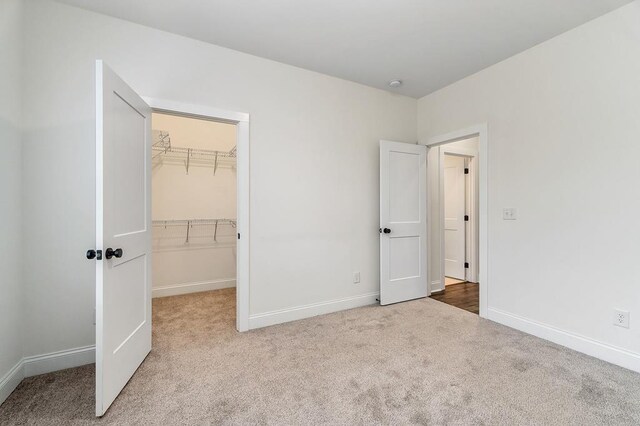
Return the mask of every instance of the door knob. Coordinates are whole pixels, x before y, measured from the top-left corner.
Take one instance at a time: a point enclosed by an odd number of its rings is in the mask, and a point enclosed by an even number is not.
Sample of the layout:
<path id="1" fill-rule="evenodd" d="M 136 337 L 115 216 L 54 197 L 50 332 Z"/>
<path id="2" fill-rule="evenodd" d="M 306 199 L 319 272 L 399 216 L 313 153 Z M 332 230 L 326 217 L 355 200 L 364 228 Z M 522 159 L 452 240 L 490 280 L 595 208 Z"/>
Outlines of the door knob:
<path id="1" fill-rule="evenodd" d="M 386 234 L 390 234 L 391 233 L 391 229 L 387 228 L 384 228 L 383 232 Z"/>
<path id="2" fill-rule="evenodd" d="M 115 250 L 111 248 L 107 248 L 105 253 L 105 257 L 108 259 L 111 259 L 112 257 L 121 258 L 123 254 L 123 250 L 120 248 L 115 249 Z"/>
<path id="3" fill-rule="evenodd" d="M 101 260 L 102 260 L 102 250 L 97 250 L 91 249 L 86 252 L 86 258 L 90 260 L 94 259 Z"/>

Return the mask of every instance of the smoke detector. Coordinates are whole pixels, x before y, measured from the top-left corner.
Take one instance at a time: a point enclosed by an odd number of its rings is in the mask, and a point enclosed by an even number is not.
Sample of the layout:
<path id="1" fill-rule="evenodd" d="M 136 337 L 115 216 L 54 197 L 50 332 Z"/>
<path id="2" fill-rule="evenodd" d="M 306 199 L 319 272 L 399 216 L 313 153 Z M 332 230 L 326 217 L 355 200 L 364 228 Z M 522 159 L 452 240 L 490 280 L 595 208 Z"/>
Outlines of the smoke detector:
<path id="1" fill-rule="evenodd" d="M 401 86 L 402 85 L 402 81 L 400 80 L 392 80 L 387 84 L 392 88 L 397 88 Z"/>

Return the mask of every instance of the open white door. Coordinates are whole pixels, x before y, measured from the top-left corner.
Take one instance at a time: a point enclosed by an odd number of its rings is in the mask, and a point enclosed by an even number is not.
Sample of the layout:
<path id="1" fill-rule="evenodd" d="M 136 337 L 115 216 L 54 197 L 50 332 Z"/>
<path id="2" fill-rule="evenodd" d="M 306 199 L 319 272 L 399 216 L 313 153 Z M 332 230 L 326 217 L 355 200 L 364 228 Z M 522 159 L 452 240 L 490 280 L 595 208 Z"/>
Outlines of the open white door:
<path id="1" fill-rule="evenodd" d="M 466 250 L 465 243 L 466 233 L 465 210 L 466 195 L 465 186 L 465 158 L 460 156 L 450 155 L 444 154 L 444 185 L 444 242 L 445 276 L 462 280 L 466 279 L 465 268 Z"/>
<path id="2" fill-rule="evenodd" d="M 426 146 L 387 141 L 380 141 L 380 304 L 384 305 L 428 296 L 427 273 L 426 266 L 427 262 L 426 171 L 426 156 L 427 150 Z"/>
<path id="3" fill-rule="evenodd" d="M 96 241 L 97 245 L 96 280 L 96 416 L 102 416 L 151 350 L 151 211 L 150 207 L 151 109 L 135 92 L 101 61 L 96 62 Z"/>

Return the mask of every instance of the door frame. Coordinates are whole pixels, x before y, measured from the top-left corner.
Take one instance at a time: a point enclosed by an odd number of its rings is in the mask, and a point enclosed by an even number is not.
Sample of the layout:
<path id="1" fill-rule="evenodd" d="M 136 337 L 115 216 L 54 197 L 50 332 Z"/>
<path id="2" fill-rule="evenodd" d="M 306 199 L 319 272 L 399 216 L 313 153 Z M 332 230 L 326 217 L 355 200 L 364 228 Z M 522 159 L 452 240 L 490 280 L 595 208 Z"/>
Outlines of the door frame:
<path id="1" fill-rule="evenodd" d="M 142 97 L 151 108 L 153 112 L 162 113 L 186 117 L 204 119 L 235 124 L 237 131 L 237 155 L 236 159 L 237 165 L 237 232 L 240 237 L 237 241 L 236 299 L 236 327 L 239 332 L 249 331 L 250 257 L 250 165 L 249 113 L 245 113 L 225 110 L 202 105 L 198 105 L 149 97 Z"/>
<path id="2" fill-rule="evenodd" d="M 472 126 L 429 138 L 418 143 L 425 145 L 430 148 L 474 137 L 478 137 L 478 155 L 476 164 L 477 168 L 478 184 L 478 212 L 477 216 L 478 220 L 478 269 L 477 273 L 479 286 L 479 315 L 484 318 L 488 318 L 488 297 L 490 284 L 488 266 L 488 127 L 487 123 L 481 123 Z M 430 224 L 428 229 L 431 229 Z"/>
<path id="3" fill-rule="evenodd" d="M 478 167 L 476 167 L 478 152 L 466 149 L 454 147 L 448 147 L 447 143 L 440 146 L 439 165 L 439 195 L 440 229 L 441 275 L 440 280 L 444 289 L 445 277 L 445 247 L 444 186 L 444 161 L 445 155 L 456 156 L 469 160 L 469 181 L 465 183 L 465 215 L 469 215 L 471 219 L 468 223 L 468 230 L 465 222 L 465 261 L 470 263 L 469 269 L 465 271 L 465 280 L 471 282 L 478 283 L 478 242 L 477 235 L 479 214 L 478 216 L 477 177 Z"/>

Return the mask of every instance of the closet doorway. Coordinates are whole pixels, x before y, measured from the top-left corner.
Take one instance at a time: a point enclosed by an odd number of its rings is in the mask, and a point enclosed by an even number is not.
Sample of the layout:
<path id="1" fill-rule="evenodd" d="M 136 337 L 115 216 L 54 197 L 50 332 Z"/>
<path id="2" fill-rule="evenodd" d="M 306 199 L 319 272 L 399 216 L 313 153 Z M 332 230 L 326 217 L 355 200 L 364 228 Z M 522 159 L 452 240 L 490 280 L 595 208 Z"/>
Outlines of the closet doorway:
<path id="1" fill-rule="evenodd" d="M 152 107 L 152 147 L 151 176 L 153 325 L 154 336 L 159 339 L 170 339 L 173 345 L 177 339 L 183 339 L 185 330 L 206 328 L 210 333 L 219 334 L 248 330 L 248 115 L 238 113 L 229 113 L 193 106 L 176 105 L 165 101 L 147 100 Z M 175 324 L 182 324 L 181 331 L 175 329 Z"/>

